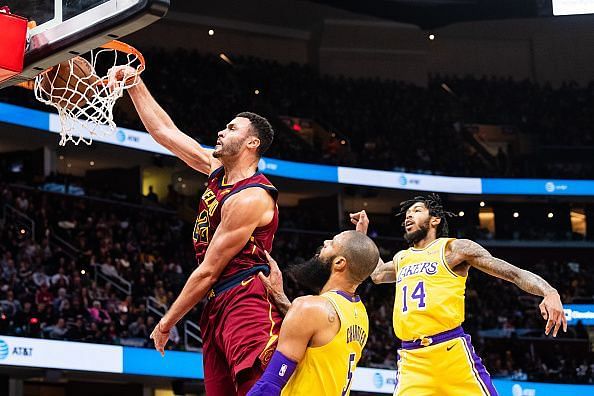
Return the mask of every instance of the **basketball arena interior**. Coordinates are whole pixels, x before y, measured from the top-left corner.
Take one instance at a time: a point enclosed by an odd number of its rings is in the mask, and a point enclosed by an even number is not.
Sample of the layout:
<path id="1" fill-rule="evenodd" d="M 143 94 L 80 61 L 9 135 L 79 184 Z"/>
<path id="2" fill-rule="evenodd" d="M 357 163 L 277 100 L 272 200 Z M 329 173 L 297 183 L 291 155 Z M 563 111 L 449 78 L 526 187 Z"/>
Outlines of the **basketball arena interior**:
<path id="1" fill-rule="evenodd" d="M 126 91 L 101 114 L 116 124 L 106 134 L 66 128 L 75 100 L 86 102 L 73 94 L 61 111 L 39 101 L 45 86 L 32 80 L 46 69 L 118 38 L 142 53 L 142 80 L 178 128 L 205 147 L 216 147 L 219 132 L 239 113 L 249 111 L 266 117 L 274 129 L 274 141 L 257 166 L 278 190 L 279 223 L 271 253 L 282 271 L 308 259 L 322 243 L 343 230 L 354 229 L 348 214 L 365 210 L 369 218 L 368 233 L 386 262 L 406 246 L 399 203 L 427 193 L 438 193 L 449 213 L 449 237 L 475 240 L 495 256 L 542 277 L 559 292 L 568 330 L 547 336 L 539 305 L 542 298 L 473 268 L 466 283 L 464 327 L 501 396 L 594 396 L 594 15 L 594 0 L 253 0 L 183 1 L 125 0 L 132 7 L 120 12 L 115 0 L 1 1 L 11 12 L 0 13 L 0 371 L 0 396 L 147 396 L 206 395 L 200 316 L 208 300 L 203 298 L 171 330 L 163 358 L 149 338 L 197 265 L 192 240 L 199 202 L 209 180 L 150 137 Z M 369 336 L 349 387 L 352 395 L 393 394 L 397 383 L 397 359 L 401 341 L 395 337 L 392 319 L 395 296 L 394 284 L 375 284 L 368 278 L 357 289 L 369 317 Z M 284 288 L 290 300 L 314 292 L 285 275 Z M 8 28 L 30 24 L 22 40 L 8 38 Z M 89 133 L 84 141 L 59 143 L 66 136 Z M 74 33 L 63 33 L 71 21 L 76 21 Z M 10 59 L 24 63 L 11 70 Z M 11 15 L 25 18 L 12 23 Z"/>

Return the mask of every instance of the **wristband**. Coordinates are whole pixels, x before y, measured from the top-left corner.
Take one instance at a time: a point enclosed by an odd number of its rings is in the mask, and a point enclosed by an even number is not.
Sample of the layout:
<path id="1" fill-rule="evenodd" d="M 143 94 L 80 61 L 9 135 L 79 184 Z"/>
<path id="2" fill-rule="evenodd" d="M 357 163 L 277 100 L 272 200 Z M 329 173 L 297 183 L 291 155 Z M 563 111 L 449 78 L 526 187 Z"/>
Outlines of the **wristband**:
<path id="1" fill-rule="evenodd" d="M 277 350 L 274 354 L 264 373 L 260 379 L 248 393 L 247 396 L 280 396 L 282 389 L 287 383 L 297 367 L 297 362 L 290 359 Z"/>

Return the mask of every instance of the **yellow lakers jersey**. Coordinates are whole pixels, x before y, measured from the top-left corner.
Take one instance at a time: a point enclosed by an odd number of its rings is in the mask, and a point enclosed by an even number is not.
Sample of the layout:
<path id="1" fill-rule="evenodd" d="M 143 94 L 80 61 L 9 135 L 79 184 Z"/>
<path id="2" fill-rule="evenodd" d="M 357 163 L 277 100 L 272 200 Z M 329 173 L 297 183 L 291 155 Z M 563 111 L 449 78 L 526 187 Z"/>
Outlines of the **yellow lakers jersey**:
<path id="1" fill-rule="evenodd" d="M 436 334 L 458 327 L 464 320 L 464 302 L 466 277 L 457 275 L 448 266 L 445 259 L 445 247 L 454 239 L 446 238 L 438 238 L 423 249 L 410 248 L 397 253 L 394 258 L 394 263 L 397 276 L 393 320 L 395 334 L 400 340 L 411 341 Z"/>
<path id="2" fill-rule="evenodd" d="M 336 310 L 341 322 L 340 330 L 328 344 L 320 347 L 308 347 L 303 359 L 298 365 L 295 372 L 283 390 L 282 395 L 299 396 L 344 396 L 350 394 L 350 387 L 353 374 L 367 340 L 369 323 L 366 310 L 359 297 L 354 297 L 339 291 L 330 291 L 321 295 L 332 303 Z"/>

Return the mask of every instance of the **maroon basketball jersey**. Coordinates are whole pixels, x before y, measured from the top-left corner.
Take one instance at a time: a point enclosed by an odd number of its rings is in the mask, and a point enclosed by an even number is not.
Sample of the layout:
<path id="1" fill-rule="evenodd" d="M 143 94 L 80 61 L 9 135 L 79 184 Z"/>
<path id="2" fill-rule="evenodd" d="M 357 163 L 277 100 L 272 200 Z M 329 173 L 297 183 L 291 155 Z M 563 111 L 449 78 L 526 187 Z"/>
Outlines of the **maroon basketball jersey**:
<path id="1" fill-rule="evenodd" d="M 199 209 L 193 233 L 194 244 L 198 265 L 203 260 L 210 242 L 221 220 L 221 209 L 227 199 L 233 195 L 247 188 L 262 188 L 269 192 L 276 203 L 278 191 L 264 175 L 258 171 L 252 176 L 233 184 L 226 184 L 224 168 L 220 167 L 209 176 L 207 187 L 200 200 Z M 278 206 L 275 205 L 275 209 L 273 219 L 268 225 L 256 228 L 244 247 L 226 266 L 218 280 L 220 282 L 244 270 L 251 268 L 256 265 L 267 264 L 267 260 L 264 251 L 271 252 L 274 235 L 278 227 Z"/>

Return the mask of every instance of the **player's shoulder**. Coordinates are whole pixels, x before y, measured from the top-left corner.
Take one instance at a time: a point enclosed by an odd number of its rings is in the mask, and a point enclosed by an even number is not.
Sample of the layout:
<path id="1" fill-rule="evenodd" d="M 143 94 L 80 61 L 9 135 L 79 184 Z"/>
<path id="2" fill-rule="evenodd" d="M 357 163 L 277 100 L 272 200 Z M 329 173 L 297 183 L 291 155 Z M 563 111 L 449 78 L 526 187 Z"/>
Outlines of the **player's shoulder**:
<path id="1" fill-rule="evenodd" d="M 463 255 L 463 256 L 472 257 L 488 254 L 486 249 L 478 243 L 469 239 L 453 239 L 448 242 L 446 246 L 446 252 Z"/>
<path id="2" fill-rule="evenodd" d="M 332 304 L 328 299 L 318 295 L 308 295 L 296 298 L 292 303 L 291 310 L 294 310 L 299 313 L 305 315 L 310 319 L 315 318 L 318 316 L 327 316 L 329 310 L 335 310 Z"/>
<path id="3" fill-rule="evenodd" d="M 240 190 L 236 191 L 226 199 L 225 204 L 228 206 L 238 206 L 247 209 L 257 209 L 261 205 L 264 207 L 268 206 L 273 201 L 269 193 L 265 189 L 261 188 L 245 188 Z"/>
<path id="4" fill-rule="evenodd" d="M 293 301 L 292 305 L 300 308 L 301 309 L 308 309 L 317 307 L 323 304 L 329 300 L 319 295 L 306 295 L 297 298 Z"/>
<path id="5" fill-rule="evenodd" d="M 394 262 L 397 262 L 398 259 L 402 259 L 404 256 L 410 252 L 410 249 L 403 249 L 401 250 L 400 250 L 394 254 L 393 259 Z"/>

